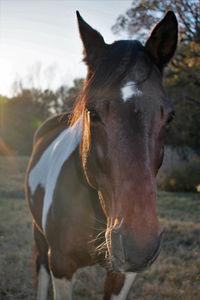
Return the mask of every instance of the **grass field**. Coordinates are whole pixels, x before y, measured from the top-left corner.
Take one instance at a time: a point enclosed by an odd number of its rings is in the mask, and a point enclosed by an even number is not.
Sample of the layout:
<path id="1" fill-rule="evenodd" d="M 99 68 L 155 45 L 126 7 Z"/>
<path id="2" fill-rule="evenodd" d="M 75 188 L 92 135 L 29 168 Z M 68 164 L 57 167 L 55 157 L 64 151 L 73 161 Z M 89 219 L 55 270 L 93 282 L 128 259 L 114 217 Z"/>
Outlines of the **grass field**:
<path id="1" fill-rule="evenodd" d="M 138 276 L 133 286 L 128 299 L 147 300 L 156 300 L 165 299 L 175 300 L 179 299 L 186 300 L 200 300 L 200 294 L 200 194 L 182 194 L 158 192 L 158 214 L 166 231 L 162 251 L 158 259 L 151 268 Z M 19 157 L 7 159 L 0 157 L 0 300 L 19 300 L 24 299 L 31 300 L 36 299 L 32 276 L 32 247 L 31 218 L 26 205 L 24 197 L 23 186 L 25 169 L 28 161 L 26 157 Z M 74 290 L 74 300 L 84 300 L 89 299 L 98 300 L 102 299 L 103 280 L 105 276 L 105 271 L 101 268 L 96 266 L 92 268 L 86 268 L 79 271 L 76 277 L 73 290 Z"/>

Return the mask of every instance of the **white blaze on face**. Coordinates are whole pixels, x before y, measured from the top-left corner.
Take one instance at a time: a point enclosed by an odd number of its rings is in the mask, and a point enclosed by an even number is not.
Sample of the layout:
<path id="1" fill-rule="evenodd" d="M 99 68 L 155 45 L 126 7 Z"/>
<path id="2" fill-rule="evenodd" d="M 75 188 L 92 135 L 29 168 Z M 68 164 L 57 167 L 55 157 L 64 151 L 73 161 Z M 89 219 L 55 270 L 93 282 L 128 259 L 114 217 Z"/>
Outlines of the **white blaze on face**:
<path id="1" fill-rule="evenodd" d="M 137 87 L 135 82 L 133 81 L 129 81 L 131 82 L 127 82 L 121 89 L 121 94 L 124 102 L 126 102 L 126 101 L 134 96 L 140 96 L 142 95 L 142 91 L 137 88 L 139 87 Z"/>
<path id="2" fill-rule="evenodd" d="M 82 117 L 80 117 L 73 126 L 68 128 L 61 132 L 58 136 L 48 147 L 44 152 L 37 163 L 30 172 L 28 180 L 28 184 L 31 192 L 31 196 L 33 196 L 36 190 L 39 185 L 44 188 L 45 196 L 44 194 L 42 217 L 42 226 L 44 233 L 45 231 L 46 223 L 48 212 L 53 200 L 53 195 L 54 191 L 57 181 L 59 175 L 62 167 L 65 162 L 77 147 L 80 141 L 82 134 Z"/>

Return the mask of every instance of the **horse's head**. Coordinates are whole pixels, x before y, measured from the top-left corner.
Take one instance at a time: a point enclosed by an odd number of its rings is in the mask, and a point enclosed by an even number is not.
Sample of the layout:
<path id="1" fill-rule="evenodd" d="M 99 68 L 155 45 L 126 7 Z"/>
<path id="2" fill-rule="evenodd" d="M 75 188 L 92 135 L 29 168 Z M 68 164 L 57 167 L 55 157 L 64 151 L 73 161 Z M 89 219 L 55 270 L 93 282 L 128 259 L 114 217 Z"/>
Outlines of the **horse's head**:
<path id="1" fill-rule="evenodd" d="M 98 192 L 102 207 L 107 218 L 106 239 L 109 257 L 114 269 L 120 271 L 140 271 L 153 262 L 159 253 L 162 231 L 156 213 L 156 189 L 155 178 L 163 159 L 164 135 L 169 123 L 173 116 L 173 108 L 164 91 L 162 84 L 162 70 L 175 52 L 177 41 L 177 21 L 173 12 L 168 12 L 160 23 L 156 25 L 144 47 L 140 42 L 127 40 L 114 42 L 110 45 L 106 44 L 100 34 L 89 26 L 78 14 L 78 20 L 81 38 L 84 46 L 85 61 L 88 67 L 88 75 L 84 92 L 79 104 L 79 108 L 82 100 L 83 122 L 83 132 L 81 144 L 83 167 L 88 181 Z"/>

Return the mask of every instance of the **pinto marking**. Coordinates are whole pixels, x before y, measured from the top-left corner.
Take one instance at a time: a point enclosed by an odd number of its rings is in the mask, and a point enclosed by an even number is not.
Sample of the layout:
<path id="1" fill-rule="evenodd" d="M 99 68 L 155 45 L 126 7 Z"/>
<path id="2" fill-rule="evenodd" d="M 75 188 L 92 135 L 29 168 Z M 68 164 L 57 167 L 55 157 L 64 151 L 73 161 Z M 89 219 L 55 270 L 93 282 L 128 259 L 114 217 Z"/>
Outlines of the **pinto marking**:
<path id="1" fill-rule="evenodd" d="M 111 300 L 125 300 L 133 283 L 135 279 L 137 274 L 135 273 L 126 273 L 125 278 L 124 284 L 119 294 L 117 295 L 113 295 L 111 296 Z"/>
<path id="2" fill-rule="evenodd" d="M 57 300 L 64 300 L 64 299 L 68 300 L 72 300 L 72 286 L 71 281 L 68 280 L 64 278 L 59 279 L 59 278 L 54 277 L 53 273 L 51 271 L 51 276 L 52 280 L 53 288 L 54 299 Z"/>
<path id="3" fill-rule="evenodd" d="M 82 134 L 82 117 L 80 117 L 74 124 L 73 126 L 68 128 L 60 133 L 58 137 L 54 140 L 44 152 L 38 162 L 35 166 L 31 171 L 29 175 L 28 182 L 32 197 L 36 190 L 36 188 L 40 185 L 44 188 L 45 192 L 42 215 L 42 228 L 45 233 L 46 222 L 49 209 L 53 200 L 53 195 L 57 180 L 64 162 L 68 159 L 71 154 L 77 147 L 80 141 Z"/>
<path id="4" fill-rule="evenodd" d="M 172 103 L 164 101 L 166 96 L 162 84 L 163 69 L 172 56 L 176 48 L 178 32 L 176 16 L 172 11 L 168 11 L 164 18 L 155 27 L 144 46 L 138 41 L 133 40 L 117 41 L 112 44 L 106 44 L 100 33 L 92 28 L 77 12 L 79 31 L 83 44 L 84 56 L 88 71 L 86 79 L 71 116 L 74 123 L 80 116 L 85 116 L 67 130 L 59 115 L 45 122 L 35 135 L 35 140 L 43 136 L 42 143 L 36 141 L 27 173 L 26 188 L 27 200 L 34 219 L 34 239 L 36 250 L 35 262 L 38 270 L 43 265 L 49 269 L 54 287 L 54 300 L 72 299 L 74 273 L 80 268 L 99 263 L 109 267 L 104 287 L 104 299 L 125 300 L 137 272 L 142 271 L 153 263 L 159 253 L 162 240 L 162 231 L 156 212 L 156 192 L 155 177 L 162 162 L 160 154 L 164 146 L 164 139 L 158 139 L 158 134 L 164 127 L 165 122 L 172 114 Z M 94 111 L 95 118 L 90 121 L 88 111 Z M 74 150 L 80 142 L 80 156 Z M 66 178 L 70 178 L 71 186 L 66 185 Z M 161 105 L 163 109 L 165 118 L 161 118 Z M 57 138 L 52 139 L 58 131 L 62 131 Z M 58 191 L 60 198 L 54 199 Z M 44 229 L 42 233 L 38 230 L 40 226 Z M 40 199 L 44 206 L 37 204 Z M 62 168 L 66 160 L 69 164 Z M 49 146 L 49 137 L 52 142 Z M 64 116 L 68 119 L 68 113 Z M 97 193 L 100 199 L 98 203 Z M 87 150 L 87 161 L 85 154 Z"/>
<path id="5" fill-rule="evenodd" d="M 133 81 L 129 81 L 131 82 L 127 82 L 121 89 L 121 92 L 124 103 L 125 102 L 129 99 L 133 97 L 134 96 L 140 96 L 142 95 L 142 91 L 137 88 L 139 87 L 137 87 L 135 82 Z"/>
<path id="6" fill-rule="evenodd" d="M 48 293 L 49 281 L 50 277 L 44 266 L 45 265 L 41 265 L 39 272 L 38 281 L 38 285 L 37 300 L 46 300 L 47 298 Z"/>

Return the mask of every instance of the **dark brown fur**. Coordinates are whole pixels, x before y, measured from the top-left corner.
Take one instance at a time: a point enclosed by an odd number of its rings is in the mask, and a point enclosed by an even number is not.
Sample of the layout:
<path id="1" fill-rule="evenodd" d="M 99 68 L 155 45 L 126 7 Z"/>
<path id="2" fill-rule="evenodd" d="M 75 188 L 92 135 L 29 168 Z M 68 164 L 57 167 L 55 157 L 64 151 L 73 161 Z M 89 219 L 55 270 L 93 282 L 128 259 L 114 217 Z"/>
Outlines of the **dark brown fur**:
<path id="1" fill-rule="evenodd" d="M 163 149 L 165 132 L 167 121 L 173 112 L 172 104 L 166 97 L 162 84 L 162 70 L 175 51 L 177 40 L 177 22 L 173 12 L 168 12 L 163 20 L 156 26 L 144 47 L 137 41 L 119 41 L 109 45 L 105 44 L 101 35 L 90 27 L 78 14 L 79 28 L 84 47 L 85 60 L 88 66 L 88 74 L 84 89 L 74 109 L 70 124 L 73 125 L 82 114 L 83 124 L 82 137 L 80 143 L 80 155 L 77 147 L 63 165 L 58 176 L 51 205 L 48 212 L 46 225 L 44 233 L 41 224 L 44 190 L 39 185 L 33 195 L 29 195 L 28 178 L 32 168 L 37 164 L 45 150 L 53 141 L 67 127 L 68 114 L 60 115 L 47 120 L 35 134 L 33 151 L 27 171 L 26 188 L 27 199 L 33 216 L 35 241 L 37 249 L 37 266 L 43 264 L 52 271 L 55 277 L 70 279 L 78 268 L 98 262 L 109 270 L 105 284 L 104 299 L 110 299 L 113 294 L 119 294 L 124 282 L 124 275 L 118 272 L 136 272 L 141 271 L 153 263 L 159 253 L 162 236 L 162 232 L 156 213 L 156 191 L 155 178 L 163 158 Z M 141 97 L 133 94 L 129 100 L 123 99 L 122 89 L 128 81 L 141 90 Z"/>

